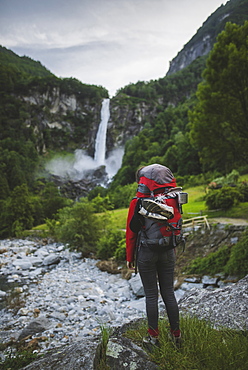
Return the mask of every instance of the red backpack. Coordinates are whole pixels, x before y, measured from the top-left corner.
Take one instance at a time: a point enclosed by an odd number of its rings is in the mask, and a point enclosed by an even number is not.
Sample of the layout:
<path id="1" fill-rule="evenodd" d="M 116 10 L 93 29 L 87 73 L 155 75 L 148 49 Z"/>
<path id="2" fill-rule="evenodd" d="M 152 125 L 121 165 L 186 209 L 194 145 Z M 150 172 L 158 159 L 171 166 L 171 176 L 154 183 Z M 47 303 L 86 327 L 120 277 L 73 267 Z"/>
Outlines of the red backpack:
<path id="1" fill-rule="evenodd" d="M 133 232 L 139 232 L 139 244 L 143 244 L 152 248 L 161 249 L 161 248 L 170 249 L 174 248 L 181 243 L 184 242 L 182 225 L 181 206 L 182 199 L 188 193 L 182 193 L 177 187 L 174 191 L 173 187 L 168 193 L 158 193 L 155 197 L 154 195 L 148 198 L 138 198 L 135 213 L 130 223 L 130 227 Z"/>
<path id="2" fill-rule="evenodd" d="M 176 182 L 170 170 L 166 167 L 161 165 L 156 164 L 145 167 L 141 170 L 137 192 L 137 202 L 135 211 L 130 223 L 130 229 L 134 232 L 139 233 L 138 244 L 142 244 L 158 250 L 163 249 L 170 249 L 174 248 L 181 243 L 185 243 L 183 236 L 182 221 L 182 204 L 187 203 L 187 193 L 182 192 L 182 188 L 176 187 Z"/>

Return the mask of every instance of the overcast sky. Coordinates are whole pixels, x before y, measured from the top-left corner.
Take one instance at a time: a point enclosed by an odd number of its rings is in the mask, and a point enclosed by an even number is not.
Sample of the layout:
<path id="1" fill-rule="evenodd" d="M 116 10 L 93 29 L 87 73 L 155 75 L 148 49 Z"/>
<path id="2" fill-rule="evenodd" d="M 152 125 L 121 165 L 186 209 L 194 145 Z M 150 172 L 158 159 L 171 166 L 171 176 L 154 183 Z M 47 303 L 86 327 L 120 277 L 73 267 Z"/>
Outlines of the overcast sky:
<path id="1" fill-rule="evenodd" d="M 85 83 L 99 85 L 106 87 L 111 95 L 115 94 L 116 90 L 132 82 L 143 81 L 164 77 L 168 70 L 169 63 L 193 36 L 203 23 L 221 4 L 225 4 L 227 0 L 0 0 L 0 44 L 12 50 L 20 56 L 25 55 L 39 61 L 54 74 L 59 77 L 74 77 Z"/>

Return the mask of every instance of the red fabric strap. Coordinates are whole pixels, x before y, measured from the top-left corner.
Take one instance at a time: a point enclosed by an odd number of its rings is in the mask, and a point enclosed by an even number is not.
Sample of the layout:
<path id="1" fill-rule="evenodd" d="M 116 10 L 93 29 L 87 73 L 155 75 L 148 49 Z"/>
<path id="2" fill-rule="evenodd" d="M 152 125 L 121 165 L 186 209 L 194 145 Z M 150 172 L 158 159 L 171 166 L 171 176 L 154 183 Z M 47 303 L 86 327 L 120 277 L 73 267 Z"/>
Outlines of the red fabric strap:
<path id="1" fill-rule="evenodd" d="M 176 330 L 171 330 L 171 334 L 176 337 L 180 337 L 181 333 L 180 329 Z"/>
<path id="2" fill-rule="evenodd" d="M 164 187 L 176 187 L 176 180 L 174 177 L 170 183 L 166 183 L 160 184 L 153 180 L 147 178 L 143 176 L 143 177 L 140 178 L 139 183 L 146 185 L 149 189 L 150 191 L 154 191 L 156 189 Z"/>
<path id="3" fill-rule="evenodd" d="M 157 329 L 155 330 L 150 328 L 149 327 L 148 332 L 152 337 L 158 337 L 159 333 L 159 330 Z"/>

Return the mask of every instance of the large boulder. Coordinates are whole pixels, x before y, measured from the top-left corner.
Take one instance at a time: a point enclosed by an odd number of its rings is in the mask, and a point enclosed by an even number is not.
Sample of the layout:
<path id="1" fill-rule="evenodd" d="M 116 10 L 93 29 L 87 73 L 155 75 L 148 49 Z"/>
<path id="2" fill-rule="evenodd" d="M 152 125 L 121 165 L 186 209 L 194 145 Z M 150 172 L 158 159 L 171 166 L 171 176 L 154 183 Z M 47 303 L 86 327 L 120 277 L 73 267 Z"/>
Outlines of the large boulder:
<path id="1" fill-rule="evenodd" d="M 128 369 L 139 370 L 152 370 L 159 369 L 157 365 L 149 360 L 147 353 L 141 348 L 135 344 L 129 339 L 121 336 L 111 337 L 108 343 L 106 353 L 106 365 L 109 366 L 109 369 L 115 369 L 124 370 Z"/>
<path id="2" fill-rule="evenodd" d="M 95 355 L 98 342 L 92 338 L 79 341 L 66 346 L 60 347 L 47 352 L 44 356 L 36 360 L 27 366 L 22 369 L 25 370 L 48 370 L 46 369 L 60 370 L 64 369 L 69 370 L 91 370 L 95 369 L 94 364 Z"/>
<path id="3" fill-rule="evenodd" d="M 223 288 L 213 289 L 210 290 L 193 288 L 182 297 L 179 302 L 180 313 L 194 315 L 201 319 L 205 319 L 210 322 L 216 327 L 227 327 L 233 329 L 244 330 L 248 330 L 247 300 L 248 294 L 248 274 L 246 277 L 240 280 L 236 284 L 232 284 Z"/>
<path id="4" fill-rule="evenodd" d="M 144 319 L 137 319 L 118 328 L 116 328 L 110 337 L 105 350 L 102 349 L 102 344 L 100 343 L 97 349 L 95 360 L 95 365 L 97 369 L 101 359 L 102 353 L 105 358 L 106 364 L 106 368 L 110 369 L 127 370 L 125 369 L 142 370 L 155 370 L 159 368 L 155 363 L 150 360 L 146 352 L 142 348 L 137 345 L 130 339 L 125 337 L 126 331 L 130 329 L 134 329 L 138 327 L 144 323 Z M 106 353 L 106 356 L 103 354 Z"/>
<path id="5" fill-rule="evenodd" d="M 25 370 L 45 370 L 49 369 L 58 370 L 64 369 L 69 370 L 91 370 L 101 368 L 100 365 L 102 359 L 106 360 L 105 368 L 123 370 L 129 369 L 138 370 L 154 370 L 158 369 L 158 366 L 150 360 L 147 354 L 142 348 L 138 346 L 129 339 L 124 337 L 123 334 L 129 328 L 133 328 L 139 324 L 141 320 L 137 320 L 114 330 L 114 332 L 110 337 L 106 349 L 102 348 L 101 340 L 99 337 L 87 338 L 49 351 L 44 355 L 22 369 Z"/>

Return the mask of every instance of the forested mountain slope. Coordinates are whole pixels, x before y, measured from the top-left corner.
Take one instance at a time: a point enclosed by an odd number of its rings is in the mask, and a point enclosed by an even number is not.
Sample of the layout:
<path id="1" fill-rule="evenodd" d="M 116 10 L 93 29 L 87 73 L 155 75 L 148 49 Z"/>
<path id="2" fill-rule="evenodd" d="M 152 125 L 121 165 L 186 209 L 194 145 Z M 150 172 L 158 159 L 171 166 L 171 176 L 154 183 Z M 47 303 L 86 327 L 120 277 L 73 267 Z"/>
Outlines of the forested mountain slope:
<path id="1" fill-rule="evenodd" d="M 240 17 L 240 7 L 237 13 L 237 23 L 227 24 L 224 32 L 220 34 L 209 56 L 200 56 L 180 71 L 153 81 L 131 84 L 120 89 L 116 95 L 110 102 L 110 117 L 107 134 L 107 155 L 113 148 L 126 146 L 122 164 L 111 185 L 111 190 L 124 185 L 133 183 L 138 166 L 156 162 L 169 166 L 179 180 L 210 171 L 225 174 L 234 169 L 245 171 L 248 159 L 247 154 L 248 101 L 247 92 L 248 81 L 247 50 L 248 23 L 238 26 L 248 15 L 245 11 Z M 54 153 L 70 153 L 79 148 L 84 150 L 92 157 L 94 153 L 96 133 L 99 125 L 102 100 L 109 95 L 104 87 L 84 84 L 73 78 L 61 79 L 55 76 L 38 62 L 34 61 L 27 57 L 20 57 L 4 47 L 0 47 L 0 199 L 1 223 L 0 236 L 15 234 L 21 229 L 43 222 L 45 218 L 53 216 L 64 204 L 57 187 L 47 183 L 47 179 L 37 179 L 37 169 L 41 170 L 44 159 Z M 231 0 L 232 5 L 243 6 L 247 1 Z"/>

